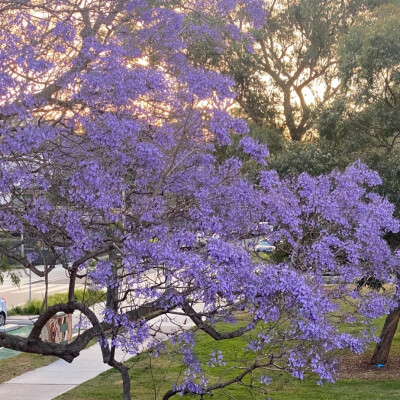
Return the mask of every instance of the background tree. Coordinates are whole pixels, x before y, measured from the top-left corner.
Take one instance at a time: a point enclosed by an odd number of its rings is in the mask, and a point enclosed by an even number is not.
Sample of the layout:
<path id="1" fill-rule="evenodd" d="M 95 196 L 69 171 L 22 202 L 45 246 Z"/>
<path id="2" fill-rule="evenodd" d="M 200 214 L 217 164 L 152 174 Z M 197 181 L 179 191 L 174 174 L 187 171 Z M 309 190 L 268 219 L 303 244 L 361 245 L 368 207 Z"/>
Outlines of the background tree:
<path id="1" fill-rule="evenodd" d="M 399 50 L 400 36 L 395 21 L 399 16 L 399 6 L 393 3 L 376 8 L 373 12 L 367 13 L 357 19 L 347 34 L 341 37 L 338 54 L 343 88 L 330 105 L 324 109 L 316 121 L 320 138 L 312 143 L 287 144 L 285 150 L 274 155 L 269 162 L 270 168 L 276 168 L 281 176 L 296 175 L 306 171 L 315 176 L 322 173 L 326 173 L 335 168 L 343 169 L 350 163 L 360 159 L 373 169 L 379 171 L 382 181 L 377 191 L 396 205 L 396 214 L 399 210 L 399 199 L 400 155 L 398 145 L 400 128 L 399 119 Z M 386 364 L 392 340 L 398 324 L 398 306 L 388 317 L 381 335 L 381 342 L 377 347 L 371 362 L 375 364 Z M 389 235 L 387 239 L 395 249 L 399 244 L 398 235 Z"/>
<path id="2" fill-rule="evenodd" d="M 345 146 L 354 150 L 354 143 L 360 145 L 358 151 L 363 151 L 367 154 L 363 157 L 371 165 L 380 170 L 385 182 L 383 190 L 386 195 L 399 206 L 399 182 L 400 172 L 399 167 L 400 155 L 399 150 L 400 122 L 400 30 L 398 25 L 395 21 L 400 17 L 400 8 L 398 4 L 389 4 L 379 8 L 367 18 L 360 20 L 342 40 L 341 47 L 341 71 L 347 85 L 346 102 L 341 112 L 347 116 L 343 120 L 343 129 L 336 130 L 337 134 L 336 138 L 343 142 L 353 140 L 353 146 Z M 389 354 L 391 344 L 399 322 L 400 310 L 398 305 L 388 316 L 371 361 L 374 364 L 386 364 Z"/>
<path id="3" fill-rule="evenodd" d="M 268 8 L 269 17 L 267 22 L 253 33 L 256 43 L 253 51 L 249 45 L 249 40 L 233 43 L 226 52 L 206 50 L 215 48 L 205 41 L 199 43 L 191 49 L 193 58 L 202 64 L 213 64 L 234 78 L 236 85 L 237 95 L 236 99 L 245 115 L 257 125 L 272 128 L 287 135 L 291 140 L 300 141 L 306 134 L 315 133 L 315 120 L 319 110 L 337 94 L 340 87 L 340 82 L 337 65 L 338 59 L 337 49 L 339 37 L 346 33 L 357 17 L 376 5 L 376 1 L 347 0 L 342 2 L 306 0 L 286 2 L 277 0 L 269 3 Z M 237 24 L 242 25 L 242 21 L 238 19 Z"/>

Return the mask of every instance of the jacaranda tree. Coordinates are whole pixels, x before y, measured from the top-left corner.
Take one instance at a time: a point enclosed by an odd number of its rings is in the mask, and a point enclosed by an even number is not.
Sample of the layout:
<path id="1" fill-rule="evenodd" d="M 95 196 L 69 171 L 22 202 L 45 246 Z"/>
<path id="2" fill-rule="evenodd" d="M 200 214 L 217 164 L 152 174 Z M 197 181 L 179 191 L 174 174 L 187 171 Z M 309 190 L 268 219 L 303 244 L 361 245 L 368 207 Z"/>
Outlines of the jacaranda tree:
<path id="1" fill-rule="evenodd" d="M 246 124 L 228 113 L 234 95 L 231 81 L 216 72 L 194 67 L 187 62 L 185 54 L 190 41 L 207 34 L 217 47 L 224 47 L 224 38 L 248 35 L 232 22 L 234 14 L 240 15 L 244 27 L 267 22 L 262 3 L 257 1 L 213 0 L 202 1 L 124 0 L 97 1 L 91 0 L 0 1 L 0 124 L 0 232 L 34 238 L 41 243 L 41 249 L 21 256 L 19 243 L 0 242 L 0 252 L 44 278 L 60 263 L 70 279 L 68 302 L 44 309 L 28 338 L 0 333 L 0 345 L 20 351 L 57 356 L 71 363 L 94 337 L 99 340 L 104 362 L 122 372 L 124 399 L 130 399 L 130 379 L 127 366 L 115 359 L 115 348 L 122 347 L 133 355 L 144 347 L 156 347 L 159 354 L 163 321 L 179 313 L 192 321 L 196 329 L 185 332 L 180 324 L 169 336 L 178 349 L 185 371 L 180 381 L 160 396 L 165 400 L 179 393 L 205 395 L 256 374 L 260 383 L 269 384 L 271 371 L 287 371 L 300 379 L 306 370 L 313 370 L 323 380 L 333 381 L 336 367 L 332 351 L 349 348 L 359 353 L 371 337 L 366 329 L 361 336 L 340 330 L 337 322 L 362 324 L 388 310 L 389 302 L 376 292 L 357 291 L 351 283 L 366 276 L 389 282 L 397 263 L 382 236 L 399 228 L 392 216 L 393 206 L 367 189 L 379 183 L 379 176 L 357 163 L 344 172 L 316 178 L 304 174 L 294 181 L 280 181 L 273 172 L 264 172 L 257 187 L 247 182 L 236 157 L 217 164 L 213 144 L 228 144 L 232 133 L 246 134 Z M 193 349 L 193 335 L 200 329 L 217 341 L 234 339 L 241 335 L 248 338 L 246 361 L 216 383 L 209 382 Z M 44 343 L 39 336 L 44 325 L 58 311 L 69 313 L 80 310 L 87 318 L 87 328 L 70 344 Z M 76 279 L 88 275 L 90 286 L 106 291 L 107 299 L 101 315 L 74 299 Z M 263 234 L 276 246 L 275 252 L 266 260 L 257 258 L 249 243 Z M 237 146 L 262 164 L 266 162 L 267 150 L 244 135 Z M 337 276 L 337 284 L 327 288 L 323 277 L 327 272 Z M 225 24 L 210 25 L 208 14 L 219 17 Z M 45 249 L 44 271 L 34 267 Z M 210 362 L 221 364 L 222 354 L 214 353 Z M 218 321 L 224 321 L 232 329 L 220 331 Z M 346 313 L 340 310 L 342 298 L 346 303 Z"/>

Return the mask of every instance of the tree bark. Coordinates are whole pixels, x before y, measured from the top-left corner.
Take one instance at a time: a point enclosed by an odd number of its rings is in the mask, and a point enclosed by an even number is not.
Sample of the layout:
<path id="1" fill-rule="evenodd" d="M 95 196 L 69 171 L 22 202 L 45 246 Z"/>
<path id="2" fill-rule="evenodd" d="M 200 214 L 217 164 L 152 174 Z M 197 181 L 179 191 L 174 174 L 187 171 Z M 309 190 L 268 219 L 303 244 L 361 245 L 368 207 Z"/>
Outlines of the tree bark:
<path id="1" fill-rule="evenodd" d="M 375 348 L 374 353 L 371 359 L 371 364 L 375 365 L 380 364 L 386 365 L 388 358 L 392 342 L 398 326 L 400 317 L 400 304 L 387 315 L 380 337 L 380 340 L 377 344 Z"/>
<path id="2" fill-rule="evenodd" d="M 125 366 L 121 363 L 116 361 L 117 360 L 113 360 L 108 364 L 118 370 L 120 372 L 123 382 L 123 400 L 131 400 L 130 389 L 131 391 L 131 382 L 129 374 L 129 368 Z"/>
<path id="3" fill-rule="evenodd" d="M 296 124 L 293 106 L 291 102 L 291 86 L 287 86 L 283 88 L 283 98 L 284 96 L 283 104 L 284 114 L 286 125 L 289 131 L 290 136 L 292 141 L 299 142 L 301 141 L 306 131 L 304 127 L 304 121 L 302 121 L 300 125 Z M 305 117 L 303 113 L 303 119 Z"/>

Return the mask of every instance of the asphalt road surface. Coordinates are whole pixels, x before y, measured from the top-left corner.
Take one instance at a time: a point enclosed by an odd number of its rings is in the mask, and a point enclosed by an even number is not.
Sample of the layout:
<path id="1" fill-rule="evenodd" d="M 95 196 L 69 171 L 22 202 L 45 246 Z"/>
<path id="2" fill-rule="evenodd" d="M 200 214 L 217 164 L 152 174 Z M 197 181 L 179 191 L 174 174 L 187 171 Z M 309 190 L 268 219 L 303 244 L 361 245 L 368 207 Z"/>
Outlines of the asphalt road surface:
<path id="1" fill-rule="evenodd" d="M 13 285 L 9 277 L 5 277 L 4 283 L 0 287 L 0 296 L 3 296 L 7 302 L 7 308 L 9 309 L 15 306 L 24 304 L 25 302 L 29 300 L 29 275 L 22 268 L 20 271 L 21 281 L 19 286 Z M 69 280 L 63 268 L 59 265 L 49 273 L 49 278 L 48 293 L 50 294 L 66 292 L 68 291 L 68 286 Z M 38 299 L 42 300 L 44 298 L 45 288 L 45 283 L 44 279 L 32 274 L 32 280 L 31 287 L 32 299 Z M 78 280 L 76 287 L 84 287 L 84 280 Z M 40 265 L 37 269 L 41 269 Z"/>

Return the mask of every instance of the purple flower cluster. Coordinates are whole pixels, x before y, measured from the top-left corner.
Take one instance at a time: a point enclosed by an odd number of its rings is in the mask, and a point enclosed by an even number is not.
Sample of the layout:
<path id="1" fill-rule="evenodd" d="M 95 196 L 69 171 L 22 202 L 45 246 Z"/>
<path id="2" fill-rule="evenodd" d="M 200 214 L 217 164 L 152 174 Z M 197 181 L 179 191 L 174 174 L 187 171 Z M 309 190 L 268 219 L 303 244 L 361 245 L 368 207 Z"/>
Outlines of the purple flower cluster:
<path id="1" fill-rule="evenodd" d="M 392 252 L 384 239 L 385 233 L 398 231 L 398 222 L 393 217 L 393 206 L 385 199 L 371 192 L 381 179 L 359 162 L 342 171 L 315 178 L 305 174 L 290 180 L 280 179 L 274 171 L 262 171 L 258 188 L 241 176 L 241 161 L 234 157 L 218 163 L 213 144 L 230 144 L 232 133 L 247 134 L 247 125 L 227 112 L 233 96 L 230 80 L 216 72 L 193 67 L 186 58 L 186 49 L 205 32 L 212 39 L 243 33 L 225 15 L 242 12 L 257 27 L 266 22 L 263 1 L 187 1 L 176 11 L 168 1 L 110 1 L 85 13 L 71 7 L 71 2 L 59 0 L 53 11 L 44 6 L 17 8 L 0 16 L 0 23 L 22 28 L 20 32 L 1 30 L 0 71 L 0 230 L 40 241 L 51 257 L 45 260 L 51 267 L 61 262 L 74 283 L 75 273 L 87 273 L 93 287 L 107 291 L 108 299 L 102 322 L 114 328 L 112 345 L 124 347 L 133 354 L 142 349 L 150 338 L 152 319 L 170 313 L 189 319 L 211 336 L 226 338 L 214 322 L 232 323 L 232 337 L 258 329 L 244 349 L 256 360 L 282 359 L 282 367 L 301 379 L 307 369 L 316 372 L 322 380 L 331 381 L 337 365 L 328 357 L 333 350 L 347 348 L 359 352 L 371 337 L 341 332 L 333 316 L 340 311 L 339 299 L 354 300 L 355 319 L 368 325 L 368 321 L 387 311 L 390 305 L 384 295 L 354 292 L 351 284 L 365 276 L 388 282 L 398 270 L 398 255 Z M 179 352 L 186 369 L 184 382 L 174 388 L 181 393 L 204 393 L 208 384 L 201 363 L 195 354 L 193 332 L 184 332 L 185 322 L 177 323 Z M 264 235 L 277 248 L 269 260 L 258 259 L 245 243 Z M 245 135 L 238 148 L 264 165 L 269 151 Z M 40 256 L 39 252 L 22 258 L 13 246 L 1 245 L 0 252 L 35 270 L 31 262 Z M 222 368 L 226 361 L 217 347 L 210 357 L 209 363 Z M 237 312 L 245 312 L 250 325 L 237 333 Z M 338 285 L 327 290 L 323 280 L 326 273 L 338 276 Z M 260 380 L 268 385 L 270 379 L 266 368 Z M 39 10 L 48 20 L 47 26 L 37 17 Z M 272 231 L 261 228 L 267 222 Z M 226 23 L 212 24 L 213 18 Z"/>

